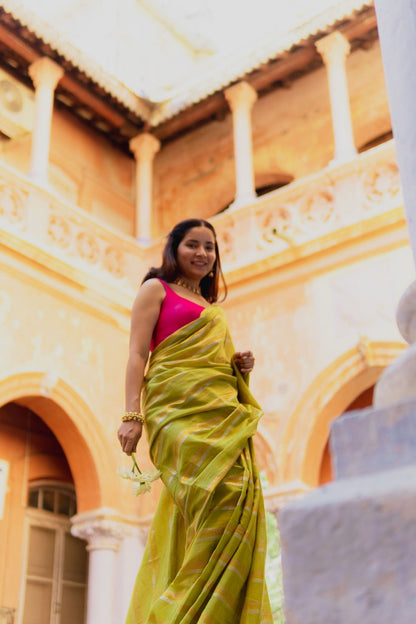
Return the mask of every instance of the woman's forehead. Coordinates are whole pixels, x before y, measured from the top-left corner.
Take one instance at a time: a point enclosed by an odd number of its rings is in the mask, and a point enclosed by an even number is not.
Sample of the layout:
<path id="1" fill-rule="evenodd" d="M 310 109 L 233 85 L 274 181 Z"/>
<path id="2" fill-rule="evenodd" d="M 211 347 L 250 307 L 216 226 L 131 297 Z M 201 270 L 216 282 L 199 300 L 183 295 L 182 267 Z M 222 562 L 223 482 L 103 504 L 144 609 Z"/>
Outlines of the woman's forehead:
<path id="1" fill-rule="evenodd" d="M 192 239 L 204 242 L 215 242 L 215 238 L 213 232 L 208 228 L 204 226 L 198 226 L 189 229 L 184 236 L 184 240 Z"/>

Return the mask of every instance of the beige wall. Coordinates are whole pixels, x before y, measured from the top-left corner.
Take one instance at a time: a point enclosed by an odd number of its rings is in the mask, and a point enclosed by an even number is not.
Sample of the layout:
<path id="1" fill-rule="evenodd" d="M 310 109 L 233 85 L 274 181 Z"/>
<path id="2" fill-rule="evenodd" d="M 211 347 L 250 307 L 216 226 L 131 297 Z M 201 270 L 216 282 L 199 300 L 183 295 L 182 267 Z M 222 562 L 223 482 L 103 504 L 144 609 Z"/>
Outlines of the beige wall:
<path id="1" fill-rule="evenodd" d="M 48 177 L 51 184 L 58 194 L 102 220 L 119 232 L 129 235 L 133 235 L 135 212 L 135 163 L 133 157 L 126 155 L 111 145 L 109 141 L 62 109 L 55 108 L 53 116 Z M 1 157 L 10 165 L 25 173 L 29 170 L 31 138 L 27 136 L 2 143 Z"/>

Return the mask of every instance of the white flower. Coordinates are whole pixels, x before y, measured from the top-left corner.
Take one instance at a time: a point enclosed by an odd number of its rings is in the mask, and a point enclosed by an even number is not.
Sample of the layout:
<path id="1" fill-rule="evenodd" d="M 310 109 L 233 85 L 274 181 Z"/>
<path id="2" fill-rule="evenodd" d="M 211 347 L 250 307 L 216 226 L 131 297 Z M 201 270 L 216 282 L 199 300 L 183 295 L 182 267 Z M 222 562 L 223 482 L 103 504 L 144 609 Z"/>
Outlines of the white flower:
<path id="1" fill-rule="evenodd" d="M 134 482 L 132 485 L 133 493 L 137 496 L 151 490 L 151 483 L 160 477 L 161 472 L 157 470 L 153 473 L 147 472 L 142 473 L 139 468 L 135 459 L 134 454 L 131 454 L 133 461 L 133 465 L 132 469 L 126 468 L 119 469 L 117 472 L 121 478 L 128 479 Z"/>
<path id="2" fill-rule="evenodd" d="M 149 482 L 143 482 L 141 483 L 137 483 L 132 485 L 132 490 L 134 495 L 137 496 L 141 494 L 145 493 L 151 490 L 151 486 Z"/>

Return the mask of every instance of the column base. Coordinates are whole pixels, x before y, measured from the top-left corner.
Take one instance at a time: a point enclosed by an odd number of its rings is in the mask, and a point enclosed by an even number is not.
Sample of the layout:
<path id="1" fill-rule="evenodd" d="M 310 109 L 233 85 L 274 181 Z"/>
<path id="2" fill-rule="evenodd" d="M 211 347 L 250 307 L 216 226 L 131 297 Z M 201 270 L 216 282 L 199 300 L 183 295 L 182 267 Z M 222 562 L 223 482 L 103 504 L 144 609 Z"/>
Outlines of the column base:
<path id="1" fill-rule="evenodd" d="M 320 488 L 303 499 L 289 504 L 280 511 L 279 522 L 281 530 L 283 577 L 286 624 L 390 624 L 395 621 L 404 624 L 414 624 L 416 608 L 416 575 L 415 571 L 416 547 L 416 467 L 405 468 L 358 478 L 341 480 Z"/>
<path id="2" fill-rule="evenodd" d="M 256 202 L 257 198 L 258 197 L 254 194 L 255 195 L 247 195 L 242 197 L 238 197 L 228 206 L 227 211 L 232 211 L 243 207 L 248 206 Z"/>
<path id="3" fill-rule="evenodd" d="M 414 563 L 416 554 L 416 402 L 409 402 L 381 409 L 369 408 L 341 418 L 332 426 L 331 442 L 337 480 L 316 490 L 299 500 L 289 503 L 280 511 L 279 520 L 281 535 L 286 624 L 356 624 L 390 624 L 394 622 L 414 624 L 416 608 L 416 572 Z"/>

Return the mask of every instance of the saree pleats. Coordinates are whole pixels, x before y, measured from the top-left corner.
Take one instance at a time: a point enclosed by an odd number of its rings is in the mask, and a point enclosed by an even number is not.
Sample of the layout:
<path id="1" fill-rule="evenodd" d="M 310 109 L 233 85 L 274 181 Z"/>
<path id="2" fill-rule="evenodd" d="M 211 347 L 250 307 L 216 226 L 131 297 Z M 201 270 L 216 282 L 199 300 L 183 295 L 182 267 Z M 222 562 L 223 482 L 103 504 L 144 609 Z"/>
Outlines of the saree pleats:
<path id="1" fill-rule="evenodd" d="M 273 623 L 263 574 L 266 550 L 266 528 L 260 481 L 252 441 L 261 412 L 239 371 L 230 364 L 234 352 L 222 309 L 215 305 L 205 309 L 200 318 L 174 333 L 156 348 L 151 357 L 144 387 L 143 400 L 151 458 L 156 467 L 161 471 L 164 488 L 153 521 L 127 619 L 127 624 L 248 624 Z"/>

